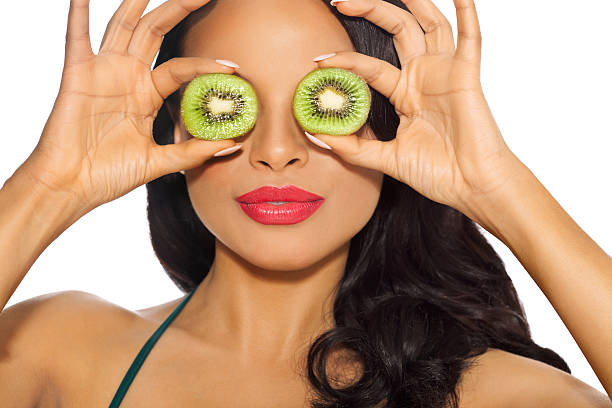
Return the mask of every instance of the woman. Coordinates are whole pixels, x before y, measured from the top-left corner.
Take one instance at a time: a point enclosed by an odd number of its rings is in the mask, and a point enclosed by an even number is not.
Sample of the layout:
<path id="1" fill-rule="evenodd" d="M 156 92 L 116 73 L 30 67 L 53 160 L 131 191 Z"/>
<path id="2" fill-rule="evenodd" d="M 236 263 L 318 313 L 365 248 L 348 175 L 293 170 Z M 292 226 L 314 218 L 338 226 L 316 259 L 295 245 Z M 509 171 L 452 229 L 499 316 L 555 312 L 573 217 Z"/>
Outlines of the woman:
<path id="1" fill-rule="evenodd" d="M 609 398 L 569 375 L 570 369 L 556 353 L 533 343 L 519 300 L 500 260 L 476 228 L 474 220 L 508 245 L 552 302 L 608 391 L 612 386 L 608 357 L 610 320 L 597 311 L 611 308 L 611 260 L 571 219 L 505 143 L 486 104 L 479 82 L 480 32 L 473 0 L 457 0 L 459 36 L 456 51 L 449 23 L 429 0 L 382 1 L 350 0 L 327 7 L 325 2 L 170 0 L 143 17 L 146 0 L 124 0 L 108 25 L 98 56 L 92 53 L 88 33 L 88 0 L 71 1 L 65 63 L 60 92 L 37 148 L 0 190 L 2 286 L 3 307 L 40 253 L 62 232 L 89 211 L 147 182 L 152 241 L 159 259 L 178 286 L 188 293 L 183 299 L 136 312 L 126 311 L 84 292 L 67 292 L 22 302 L 2 312 L 0 326 L 2 350 L 0 394 L 7 406 L 83 406 L 366 407 L 444 406 L 445 401 L 461 407 L 611 406 Z M 299 80 L 314 68 L 337 66 L 360 74 L 372 88 L 374 98 L 369 121 L 355 136 L 303 135 L 291 114 L 291 96 Z M 236 140 L 200 141 L 187 134 L 177 105 L 187 81 L 207 72 L 236 73 L 253 83 L 262 109 L 254 130 Z M 290 183 L 324 198 L 320 207 L 308 218 L 292 224 L 250 219 L 235 199 L 260 186 L 283 186 Z M 154 71 L 149 69 L 160 48 Z"/>

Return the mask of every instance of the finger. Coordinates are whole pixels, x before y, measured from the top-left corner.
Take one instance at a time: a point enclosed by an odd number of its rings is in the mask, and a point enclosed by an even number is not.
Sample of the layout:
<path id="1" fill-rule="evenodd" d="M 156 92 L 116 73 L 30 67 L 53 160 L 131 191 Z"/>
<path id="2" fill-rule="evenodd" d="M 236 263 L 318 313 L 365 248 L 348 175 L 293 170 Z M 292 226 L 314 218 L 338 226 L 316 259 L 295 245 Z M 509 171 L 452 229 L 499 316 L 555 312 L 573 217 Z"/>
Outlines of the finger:
<path id="1" fill-rule="evenodd" d="M 425 38 L 427 46 L 427 53 L 431 55 L 440 54 L 453 54 L 455 50 L 454 40 L 451 26 L 448 20 L 434 4 L 431 0 L 401 0 L 416 18 L 419 23 L 425 32 Z"/>
<path id="2" fill-rule="evenodd" d="M 122 54 L 126 53 L 131 38 L 141 16 L 148 4 L 149 0 L 123 0 L 123 1 L 112 17 L 107 27 L 101 43 L 99 53 L 113 52 Z"/>
<path id="3" fill-rule="evenodd" d="M 457 49 L 456 56 L 461 59 L 480 65 L 481 59 L 481 48 L 482 40 L 479 22 L 474 2 L 474 0 L 454 0 L 457 13 L 458 28 Z"/>
<path id="4" fill-rule="evenodd" d="M 397 87 L 401 74 L 401 70 L 386 61 L 360 53 L 349 51 L 339 51 L 336 55 L 317 62 L 319 67 L 336 67 L 348 70 L 360 76 L 371 86 L 394 103 L 392 99 L 393 93 Z"/>
<path id="5" fill-rule="evenodd" d="M 426 50 L 425 38 L 422 30 L 414 16 L 405 10 L 385 1 L 379 0 L 352 0 L 345 3 L 338 3 L 334 5 L 345 15 L 362 17 L 382 28 L 394 36 L 394 44 L 400 61 L 402 65 L 407 64 L 409 60 L 416 56 L 425 54 Z"/>
<path id="6" fill-rule="evenodd" d="M 234 68 L 220 64 L 211 59 L 194 57 L 177 57 L 169 60 L 155 68 L 151 73 L 153 83 L 161 98 L 165 99 L 179 88 L 182 84 L 191 80 L 197 76 L 203 74 L 215 72 L 228 73 L 230 74 L 234 72 Z"/>
<path id="7" fill-rule="evenodd" d="M 360 137 L 355 134 L 339 136 L 320 134 L 313 134 L 312 136 L 328 145 L 334 153 L 341 157 L 346 162 L 354 165 L 371 169 L 388 174 L 388 170 L 391 166 L 391 159 L 395 157 L 393 153 L 396 144 L 395 139 L 388 141 L 380 141 L 372 134 L 365 137 Z M 307 137 L 314 145 L 321 146 L 314 141 L 306 134 Z M 363 128 L 368 132 L 372 132 L 369 129 Z"/>
<path id="8" fill-rule="evenodd" d="M 188 140 L 180 143 L 164 145 L 157 145 L 153 146 L 150 156 L 149 167 L 152 173 L 149 178 L 155 179 L 167 174 L 195 168 L 200 166 L 213 157 L 215 153 L 233 146 L 241 145 L 230 139 L 222 140 L 203 140 L 196 138 L 192 138 Z"/>
<path id="9" fill-rule="evenodd" d="M 94 55 L 91 46 L 89 31 L 89 0 L 71 0 L 68 18 L 68 24 L 66 36 L 65 62 L 69 64 L 77 63 Z"/>
<path id="10" fill-rule="evenodd" d="M 189 1 L 181 0 L 170 0 L 165 2 L 144 16 L 140 21 L 133 34 L 132 39 L 128 47 L 128 54 L 133 55 L 138 57 L 150 66 L 161 45 L 162 40 L 164 35 L 168 32 L 191 12 L 198 9 L 210 0 L 193 0 Z"/>

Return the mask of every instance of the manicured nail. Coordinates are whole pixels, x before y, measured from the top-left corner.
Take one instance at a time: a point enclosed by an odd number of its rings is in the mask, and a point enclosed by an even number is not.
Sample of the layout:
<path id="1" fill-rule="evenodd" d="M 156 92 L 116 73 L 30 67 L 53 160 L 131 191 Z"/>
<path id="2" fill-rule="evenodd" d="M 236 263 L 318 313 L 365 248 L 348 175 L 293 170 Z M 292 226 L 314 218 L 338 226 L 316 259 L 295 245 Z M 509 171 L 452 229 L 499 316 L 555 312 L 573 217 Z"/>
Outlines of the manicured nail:
<path id="1" fill-rule="evenodd" d="M 226 149 L 221 150 L 214 154 L 215 157 L 227 155 L 236 151 L 242 147 L 242 144 L 236 144 L 236 145 Z"/>
<path id="2" fill-rule="evenodd" d="M 307 132 L 306 131 L 304 132 L 308 139 L 316 145 L 323 148 L 331 150 L 332 148 L 326 144 L 322 141 L 316 138 Z"/>
<path id="3" fill-rule="evenodd" d="M 325 54 L 318 56 L 314 58 L 313 57 L 313 61 L 317 62 L 336 55 L 336 53 L 328 53 L 330 54 Z"/>
<path id="4" fill-rule="evenodd" d="M 225 60 L 217 59 L 216 62 L 220 64 L 235 68 L 240 68 L 240 66 L 234 62 L 229 60 Z"/>
<path id="5" fill-rule="evenodd" d="M 349 0 L 333 0 L 329 3 L 331 4 L 329 5 L 336 6 L 336 3 L 340 2 L 344 2 Z"/>

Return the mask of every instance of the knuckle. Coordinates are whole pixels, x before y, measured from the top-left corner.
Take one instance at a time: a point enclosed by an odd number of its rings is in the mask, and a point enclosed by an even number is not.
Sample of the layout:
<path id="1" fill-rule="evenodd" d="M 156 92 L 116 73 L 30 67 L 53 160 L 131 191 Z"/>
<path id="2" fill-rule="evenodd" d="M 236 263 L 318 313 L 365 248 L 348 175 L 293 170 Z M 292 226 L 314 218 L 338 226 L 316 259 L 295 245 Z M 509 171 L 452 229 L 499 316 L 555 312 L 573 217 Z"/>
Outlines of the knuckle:
<path id="1" fill-rule="evenodd" d="M 179 85 L 183 83 L 184 81 L 184 79 L 178 75 L 178 74 L 170 65 L 167 70 L 169 78 L 176 84 Z"/>
<path id="2" fill-rule="evenodd" d="M 443 26 L 442 22 L 438 20 L 434 20 L 436 21 L 433 21 L 424 27 L 425 31 L 428 33 L 430 33 L 439 29 Z"/>
<path id="3" fill-rule="evenodd" d="M 70 31 L 68 31 L 65 37 L 67 42 L 68 41 L 74 42 L 79 41 L 89 41 L 90 39 L 90 35 L 89 31 L 85 31 L 77 33 L 76 34 Z"/>
<path id="4" fill-rule="evenodd" d="M 353 51 L 334 51 L 336 55 L 332 58 L 343 57 L 353 57 L 357 55 L 355 54 L 360 54 Z M 323 63 L 329 61 L 329 58 L 327 58 L 318 62 Z"/>
<path id="5" fill-rule="evenodd" d="M 129 32 L 133 32 L 135 29 L 137 25 L 137 24 L 132 23 L 124 19 L 121 19 L 118 24 L 118 27 L 124 30 Z"/>
<path id="6" fill-rule="evenodd" d="M 71 0 L 70 3 L 70 8 L 76 9 L 80 8 L 84 8 L 89 7 L 89 0 Z"/>
<path id="7" fill-rule="evenodd" d="M 372 70 L 368 72 L 367 73 L 365 78 L 366 82 L 371 83 L 375 82 L 376 80 L 380 79 L 383 74 L 384 70 L 384 67 L 382 63 L 375 63 Z"/>
<path id="8" fill-rule="evenodd" d="M 450 24 L 447 20 L 435 20 L 426 26 L 424 29 L 427 33 L 431 33 L 437 30 L 442 30 L 447 32 L 452 31 L 452 28 Z"/>
<path id="9" fill-rule="evenodd" d="M 195 6 L 193 5 L 190 6 L 183 4 L 183 1 L 179 0 L 177 4 L 176 5 L 180 8 L 182 12 L 188 14 L 198 9 L 200 5 L 201 2 L 195 2 L 197 3 Z"/>
<path id="10" fill-rule="evenodd" d="M 159 26 L 150 19 L 145 17 L 141 22 L 146 28 L 149 33 L 156 37 L 162 37 L 165 33 L 159 27 Z"/>
<path id="11" fill-rule="evenodd" d="M 398 36 L 399 35 L 406 30 L 408 22 L 407 19 L 399 19 L 399 20 L 395 22 L 391 28 L 391 29 L 390 33 L 394 36 Z"/>
<path id="12" fill-rule="evenodd" d="M 462 30 L 458 31 L 458 37 L 470 40 L 482 41 L 482 36 L 480 31 L 474 32 Z"/>

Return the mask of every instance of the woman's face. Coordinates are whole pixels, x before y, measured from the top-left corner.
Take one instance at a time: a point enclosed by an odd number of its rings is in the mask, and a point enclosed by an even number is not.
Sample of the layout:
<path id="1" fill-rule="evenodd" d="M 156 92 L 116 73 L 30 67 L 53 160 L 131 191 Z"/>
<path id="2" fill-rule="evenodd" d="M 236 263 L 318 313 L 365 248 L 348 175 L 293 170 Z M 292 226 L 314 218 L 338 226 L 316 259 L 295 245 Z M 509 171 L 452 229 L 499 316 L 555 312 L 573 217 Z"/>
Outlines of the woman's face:
<path id="1" fill-rule="evenodd" d="M 292 107 L 293 94 L 300 80 L 318 66 L 312 60 L 315 56 L 341 50 L 355 50 L 341 24 L 321 0 L 222 0 L 208 3 L 187 30 L 183 42 L 183 56 L 231 60 L 241 65 L 236 71 L 252 85 L 258 96 L 259 114 L 253 130 L 235 140 L 243 143 L 242 149 L 228 156 L 210 159 L 202 166 L 186 171 L 189 196 L 196 212 L 203 223 L 222 243 L 251 264 L 267 270 L 298 270 L 310 266 L 346 245 L 346 250 L 350 240 L 370 219 L 378 202 L 383 176 L 380 172 L 348 164 L 331 151 L 316 146 L 307 139 L 293 114 Z M 325 198 L 324 202 L 310 217 L 298 223 L 287 225 L 269 225 L 258 222 L 246 215 L 234 198 L 265 185 L 280 186 L 291 184 Z M 175 142 L 191 138 L 180 116 L 175 129 Z M 367 124 L 356 133 L 360 137 L 376 139 Z M 179 89 L 181 98 L 186 84 Z"/>

